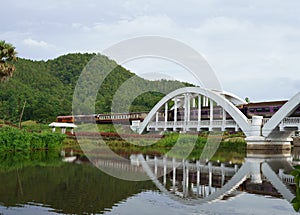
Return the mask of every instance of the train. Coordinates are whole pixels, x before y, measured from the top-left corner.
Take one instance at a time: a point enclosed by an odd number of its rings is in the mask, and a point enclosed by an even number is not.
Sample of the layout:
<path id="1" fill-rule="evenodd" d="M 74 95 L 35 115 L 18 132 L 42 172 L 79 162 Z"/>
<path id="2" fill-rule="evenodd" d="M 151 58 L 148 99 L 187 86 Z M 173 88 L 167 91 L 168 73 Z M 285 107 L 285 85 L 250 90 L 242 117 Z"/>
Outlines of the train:
<path id="1" fill-rule="evenodd" d="M 143 121 L 145 117 L 146 117 L 148 113 L 146 112 L 134 112 L 130 113 L 123 113 L 103 114 L 82 115 L 68 116 L 59 116 L 56 118 L 56 122 L 65 123 L 74 123 L 78 124 L 85 123 L 91 123 L 95 122 L 98 124 L 110 124 L 114 123 L 123 124 L 131 124 L 133 120 L 138 120 Z"/>
<path id="2" fill-rule="evenodd" d="M 265 118 L 269 118 L 273 116 L 287 101 L 273 101 L 269 102 L 265 102 L 249 103 L 241 105 L 236 106 L 247 118 L 251 119 L 253 115 L 258 116 L 262 116 Z M 219 119 L 223 119 L 223 110 L 221 106 L 214 106 L 213 109 L 213 119 L 217 120 Z M 209 120 L 210 118 L 210 107 L 201 107 L 201 120 Z M 194 121 L 198 120 L 198 108 L 191 108 L 190 113 L 190 120 Z M 184 109 L 182 108 L 178 108 L 177 111 L 177 121 L 183 121 L 184 119 Z M 174 121 L 174 116 L 175 112 L 174 110 L 170 110 L 167 117 L 168 121 Z M 292 117 L 300 117 L 300 107 L 299 107 L 289 116 Z M 159 115 L 159 121 L 163 121 L 165 117 L 163 113 Z M 225 116 L 227 120 L 232 118 L 227 112 Z"/>
<path id="3" fill-rule="evenodd" d="M 132 113 L 124 113 L 102 114 L 85 115 L 67 116 L 59 116 L 56 118 L 56 122 L 72 123 L 76 123 L 78 124 L 82 123 L 95 122 L 99 124 L 112 124 L 110 123 L 129 124 L 134 120 L 138 120 L 143 121 L 148 113 L 146 112 L 134 112 Z M 265 118 L 269 118 L 273 116 L 287 101 L 273 101 L 269 102 L 263 102 L 249 103 L 236 106 L 247 118 L 251 118 L 255 115 L 258 116 L 262 116 Z M 213 118 L 216 120 L 223 118 L 223 114 L 222 107 L 218 106 L 214 106 L 213 111 Z M 209 120 L 210 116 L 210 107 L 201 107 L 201 120 Z M 198 108 L 191 108 L 190 115 L 190 120 L 194 121 L 198 119 Z M 177 108 L 177 121 L 183 121 L 184 113 L 184 108 Z M 168 121 L 174 121 L 174 117 L 175 111 L 169 109 L 167 117 Z M 289 116 L 292 117 L 300 117 L 300 106 Z M 164 111 L 161 113 L 159 113 L 159 121 L 164 121 L 165 117 Z M 226 112 L 226 119 L 232 119 L 232 117 Z"/>

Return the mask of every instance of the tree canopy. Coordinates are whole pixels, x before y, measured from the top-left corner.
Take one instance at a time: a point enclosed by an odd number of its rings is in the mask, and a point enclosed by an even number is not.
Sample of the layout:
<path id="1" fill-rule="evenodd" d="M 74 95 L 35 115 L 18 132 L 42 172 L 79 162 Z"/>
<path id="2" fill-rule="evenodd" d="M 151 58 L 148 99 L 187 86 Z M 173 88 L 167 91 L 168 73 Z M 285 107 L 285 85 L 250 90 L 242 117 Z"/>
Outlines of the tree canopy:
<path id="1" fill-rule="evenodd" d="M 55 59 L 44 61 L 36 61 L 20 58 L 14 63 L 16 70 L 12 78 L 8 81 L 0 84 L 0 119 L 8 120 L 12 122 L 17 122 L 21 112 L 25 99 L 26 105 L 23 116 L 23 120 L 33 120 L 46 123 L 53 121 L 59 115 L 72 115 L 72 110 L 73 92 L 77 83 L 78 78 L 88 63 L 95 55 L 89 53 L 83 54 L 75 53 L 61 56 Z M 105 79 L 101 85 L 98 92 L 95 103 L 95 109 L 96 113 L 110 113 L 112 101 L 115 93 L 123 83 L 135 76 L 135 74 L 118 65 L 113 61 L 102 55 L 99 55 L 98 59 L 101 63 L 101 70 L 112 68 L 114 69 Z M 139 77 L 135 77 L 131 86 L 138 90 L 146 86 L 154 91 L 153 92 L 143 93 L 134 100 L 129 111 L 148 111 L 165 95 L 160 93 L 165 88 L 173 90 L 180 87 L 189 85 L 176 81 L 170 81 L 166 80 L 156 81 L 148 81 Z M 129 87 L 121 99 L 118 107 L 122 108 L 122 101 L 128 101 L 132 92 Z M 83 94 L 79 99 L 82 105 L 86 102 L 86 98 Z M 82 114 L 85 114 L 85 110 L 82 110 Z M 101 75 L 101 71 L 99 71 L 99 75 Z M 86 85 L 90 84 L 87 81 Z"/>
<path id="2" fill-rule="evenodd" d="M 0 81 L 3 81 L 12 76 L 13 72 L 15 71 L 15 67 L 12 63 L 12 61 L 16 60 L 17 53 L 14 46 L 2 40 L 0 40 Z"/>

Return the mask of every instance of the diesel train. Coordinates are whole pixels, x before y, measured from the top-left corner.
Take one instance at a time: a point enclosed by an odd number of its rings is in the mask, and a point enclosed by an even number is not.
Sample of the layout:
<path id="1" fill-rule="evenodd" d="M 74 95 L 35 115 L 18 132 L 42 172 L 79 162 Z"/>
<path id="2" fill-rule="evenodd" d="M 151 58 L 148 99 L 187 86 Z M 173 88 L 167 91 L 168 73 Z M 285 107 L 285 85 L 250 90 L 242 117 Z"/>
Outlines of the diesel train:
<path id="1" fill-rule="evenodd" d="M 147 116 L 148 112 L 133 112 L 135 113 L 131 113 L 100 114 L 86 115 L 66 116 L 58 116 L 55 122 L 76 123 L 82 123 L 95 122 L 99 124 L 108 124 L 115 123 L 126 124 L 130 123 L 134 120 L 138 120 L 143 121 L 146 116 Z M 237 106 L 237 107 L 247 118 L 251 118 L 254 115 L 258 116 L 262 116 L 265 118 L 269 118 L 277 112 L 287 101 L 274 101 L 270 102 L 266 102 L 250 103 Z M 221 106 L 214 106 L 213 111 L 213 118 L 217 120 L 223 118 L 223 112 Z M 210 107 L 201 107 L 201 120 L 209 120 L 210 114 Z M 190 120 L 194 121 L 198 119 L 198 108 L 191 108 L 190 115 Z M 183 121 L 184 113 L 184 109 L 180 107 L 177 111 L 177 121 Z M 174 110 L 169 110 L 167 117 L 168 121 L 174 121 Z M 300 107 L 299 107 L 288 117 L 300 117 Z M 159 120 L 164 122 L 165 116 L 163 110 L 159 115 Z M 226 113 L 226 119 L 231 119 L 230 115 Z"/>

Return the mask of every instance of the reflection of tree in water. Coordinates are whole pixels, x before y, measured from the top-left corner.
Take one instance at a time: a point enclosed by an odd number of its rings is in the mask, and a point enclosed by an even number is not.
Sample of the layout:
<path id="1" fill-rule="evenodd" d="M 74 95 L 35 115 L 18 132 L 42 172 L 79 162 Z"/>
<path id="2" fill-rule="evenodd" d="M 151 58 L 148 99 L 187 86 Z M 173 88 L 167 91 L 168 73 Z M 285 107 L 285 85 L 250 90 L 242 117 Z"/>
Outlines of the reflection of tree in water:
<path id="1" fill-rule="evenodd" d="M 144 182 L 130 182 L 117 179 L 109 176 L 103 173 L 98 169 L 88 164 L 67 164 L 63 163 L 59 166 L 29 166 L 22 169 L 14 170 L 0 173 L 0 201 L 6 207 L 16 206 L 30 202 L 34 202 L 52 207 L 55 211 L 68 214 L 97 213 L 102 212 L 108 208 L 110 208 L 117 203 L 128 198 L 128 197 L 140 192 L 145 189 L 156 189 L 150 181 Z"/>
<path id="2" fill-rule="evenodd" d="M 117 203 L 131 196 L 144 190 L 152 190 L 157 188 L 166 193 L 171 198 L 184 203 L 197 204 L 222 199 L 235 198 L 241 191 L 254 192 L 257 187 L 263 195 L 270 194 L 277 197 L 282 196 L 290 202 L 294 199 L 295 195 L 290 190 L 287 185 L 282 182 L 278 174 L 279 169 L 284 169 L 284 173 L 289 173 L 292 167 L 290 164 L 290 152 L 282 155 L 272 155 L 258 154 L 257 152 L 252 154 L 248 152 L 245 164 L 236 169 L 232 163 L 227 170 L 231 172 L 229 176 L 225 174 L 223 178 L 214 172 L 210 183 L 209 169 L 203 170 L 210 167 L 201 167 L 199 186 L 202 190 L 197 189 L 197 171 L 193 170 L 190 164 L 186 163 L 184 168 L 178 167 L 175 174 L 176 179 L 174 188 L 173 172 L 169 171 L 173 161 L 171 159 L 167 162 L 163 160 L 157 161 L 163 165 L 157 167 L 157 174 L 162 177 L 158 178 L 155 175 L 155 163 L 150 164 L 154 160 L 148 159 L 148 168 L 145 161 L 138 162 L 134 159 L 121 165 L 119 162 L 115 161 L 109 161 L 109 166 L 117 170 L 121 166 L 122 172 L 127 169 L 131 171 L 141 170 L 143 165 L 145 171 L 150 171 L 150 177 L 157 186 L 156 188 L 151 181 L 141 182 L 130 182 L 117 179 L 109 176 L 103 173 L 98 169 L 87 163 L 83 163 L 79 165 L 74 163 L 68 164 L 60 162 L 56 163 L 61 159 L 58 154 L 53 154 L 53 158 L 43 155 L 28 156 L 42 159 L 32 159 L 33 165 L 29 165 L 29 160 L 24 158 L 22 160 L 26 167 L 22 168 L 19 162 L 15 168 L 10 169 L 0 174 L 0 183 L 4 186 L 0 186 L 0 201 L 5 206 L 15 206 L 32 202 L 39 203 L 51 207 L 57 212 L 70 214 L 75 213 L 99 213 L 110 208 Z M 13 164 L 13 160 L 5 161 L 4 156 L 0 158 L 8 167 L 9 163 Z M 223 171 L 219 163 L 213 163 L 214 166 L 219 166 L 213 170 Z M 45 160 L 52 161 L 54 165 L 45 166 L 47 162 Z M 164 162 L 169 165 L 166 169 L 163 166 Z M 292 203 L 297 204 L 295 199 Z M 166 172 L 166 176 L 164 179 L 164 172 Z M 177 194 L 182 192 L 182 196 Z M 101 164 L 100 159 L 97 163 Z M 207 189 L 212 186 L 211 190 Z"/>

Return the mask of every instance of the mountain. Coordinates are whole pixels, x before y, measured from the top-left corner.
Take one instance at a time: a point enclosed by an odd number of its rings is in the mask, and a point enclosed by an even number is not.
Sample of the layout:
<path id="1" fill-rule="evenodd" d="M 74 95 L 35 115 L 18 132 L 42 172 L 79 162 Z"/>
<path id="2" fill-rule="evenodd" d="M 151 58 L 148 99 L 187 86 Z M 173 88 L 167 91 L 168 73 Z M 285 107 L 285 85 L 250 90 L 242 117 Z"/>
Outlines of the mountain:
<path id="1" fill-rule="evenodd" d="M 57 58 L 45 61 L 35 61 L 27 59 L 18 58 L 15 64 L 16 70 L 12 78 L 5 82 L 0 84 L 0 119 L 8 120 L 17 123 L 25 101 L 26 103 L 23 116 L 23 120 L 33 120 L 44 123 L 53 121 L 59 115 L 68 115 L 72 114 L 72 109 L 73 93 L 79 77 L 82 72 L 91 60 L 97 58 L 97 63 L 101 63 L 97 75 L 103 75 L 108 69 L 112 70 L 101 85 L 98 92 L 95 103 L 95 109 L 96 113 L 106 113 L 111 111 L 111 105 L 114 94 L 126 81 L 131 81 L 130 85 L 122 91 L 122 96 L 117 101 L 117 109 L 114 111 L 122 111 L 122 104 L 129 99 L 134 89 L 143 94 L 134 99 L 130 107 L 130 111 L 148 111 L 165 95 L 159 92 L 169 92 L 183 86 L 192 86 L 189 84 L 176 81 L 161 80 L 159 81 L 149 81 L 141 78 L 119 65 L 105 56 L 87 53 L 75 53 L 61 56 Z M 84 95 L 76 101 L 85 104 L 87 99 Z M 151 89 L 151 92 L 143 93 L 144 89 Z M 84 83 L 89 86 L 89 82 Z M 85 110 L 80 110 L 84 114 Z M 89 81 L 94 79 L 90 77 Z"/>

